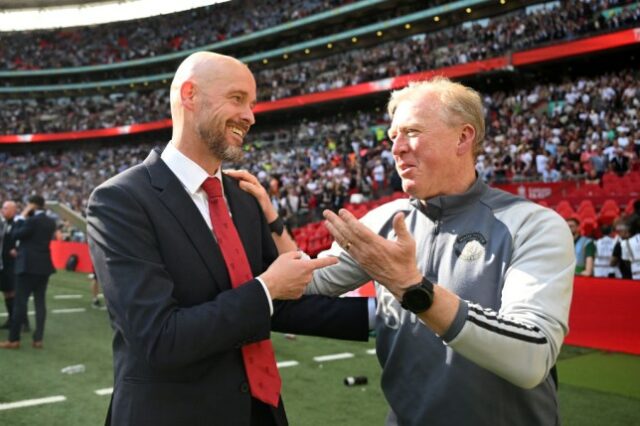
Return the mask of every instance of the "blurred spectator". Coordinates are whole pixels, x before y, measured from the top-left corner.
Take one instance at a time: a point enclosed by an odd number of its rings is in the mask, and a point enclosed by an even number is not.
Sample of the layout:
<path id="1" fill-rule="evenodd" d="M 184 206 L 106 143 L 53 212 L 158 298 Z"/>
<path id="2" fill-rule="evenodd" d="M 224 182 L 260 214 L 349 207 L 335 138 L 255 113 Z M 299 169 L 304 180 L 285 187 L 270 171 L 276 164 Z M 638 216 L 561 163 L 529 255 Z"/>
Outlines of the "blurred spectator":
<path id="1" fill-rule="evenodd" d="M 594 264 L 594 272 L 593 276 L 596 277 L 621 278 L 620 272 L 618 268 L 611 266 L 613 251 L 615 245 L 618 239 L 612 236 L 612 228 L 608 225 L 601 227 L 602 237 L 595 241 L 596 254 Z"/>
<path id="2" fill-rule="evenodd" d="M 611 265 L 618 268 L 623 279 L 632 279 L 631 262 L 625 258 L 622 257 L 622 249 L 623 241 L 626 241 L 630 237 L 629 226 L 622 220 L 618 220 L 615 226 L 617 235 L 617 239 L 612 252 Z"/>
<path id="3" fill-rule="evenodd" d="M 575 274 L 588 277 L 593 275 L 595 254 L 596 248 L 592 238 L 580 235 L 580 221 L 576 218 L 570 218 L 566 220 L 574 239 L 576 261 Z"/>
<path id="4" fill-rule="evenodd" d="M 629 230 L 631 237 L 640 233 L 640 198 L 633 203 L 633 211 L 629 217 L 627 218 L 627 222 L 629 226 Z"/>
<path id="5" fill-rule="evenodd" d="M 632 236 L 625 240 L 621 241 L 621 259 L 630 263 L 631 278 L 635 280 L 640 280 L 640 233 Z"/>

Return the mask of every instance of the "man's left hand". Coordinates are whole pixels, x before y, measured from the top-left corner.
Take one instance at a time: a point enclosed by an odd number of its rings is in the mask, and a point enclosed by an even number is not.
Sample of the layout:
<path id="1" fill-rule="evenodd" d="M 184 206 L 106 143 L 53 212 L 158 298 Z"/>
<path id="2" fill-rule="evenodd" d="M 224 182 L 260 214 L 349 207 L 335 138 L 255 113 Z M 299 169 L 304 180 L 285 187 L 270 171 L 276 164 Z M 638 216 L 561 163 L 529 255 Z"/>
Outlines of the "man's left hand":
<path id="1" fill-rule="evenodd" d="M 397 237 L 397 240 L 388 240 L 373 232 L 361 223 L 347 210 L 341 209 L 338 215 L 328 210 L 323 211 L 327 228 L 339 245 L 350 254 L 371 277 L 389 289 L 396 297 L 401 298 L 405 288 L 420 282 L 423 276 L 417 268 L 416 255 L 416 244 L 406 227 L 403 213 L 397 213 L 393 219 L 393 227 Z"/>

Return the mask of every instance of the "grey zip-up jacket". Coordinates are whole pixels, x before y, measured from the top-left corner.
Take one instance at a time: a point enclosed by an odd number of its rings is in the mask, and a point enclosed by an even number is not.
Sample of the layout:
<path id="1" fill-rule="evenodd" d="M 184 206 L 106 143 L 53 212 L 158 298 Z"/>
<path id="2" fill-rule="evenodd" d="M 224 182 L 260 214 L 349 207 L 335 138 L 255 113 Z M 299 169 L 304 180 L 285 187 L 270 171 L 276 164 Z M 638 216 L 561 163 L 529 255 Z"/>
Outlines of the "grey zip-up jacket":
<path id="1" fill-rule="evenodd" d="M 559 425 L 555 383 L 549 373 L 555 362 L 566 334 L 575 265 L 573 241 L 566 222 L 552 210 L 486 185 L 479 178 L 465 194 L 436 197 L 425 204 L 416 200 L 400 199 L 378 207 L 361 219 L 366 226 L 386 238 L 393 239 L 392 219 L 396 212 L 404 212 L 406 224 L 416 242 L 418 267 L 427 278 L 457 294 L 462 302 L 452 325 L 444 336 L 437 336 L 410 312 L 405 310 L 386 288 L 376 283 L 378 305 L 376 314 L 377 354 L 383 370 L 381 386 L 392 410 L 387 424 L 412 425 Z M 335 242 L 323 255 L 339 256 L 340 264 L 316 271 L 307 292 L 334 295 L 342 294 L 369 281 L 371 277 Z"/>

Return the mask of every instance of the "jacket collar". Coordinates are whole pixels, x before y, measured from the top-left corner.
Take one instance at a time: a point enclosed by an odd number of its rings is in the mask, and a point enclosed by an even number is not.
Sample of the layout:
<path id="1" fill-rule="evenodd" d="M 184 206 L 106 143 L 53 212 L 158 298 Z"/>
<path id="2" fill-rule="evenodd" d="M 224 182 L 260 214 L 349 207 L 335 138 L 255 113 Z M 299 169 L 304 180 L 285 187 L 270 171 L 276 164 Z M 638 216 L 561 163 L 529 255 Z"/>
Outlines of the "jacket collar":
<path id="1" fill-rule="evenodd" d="M 482 195 L 487 191 L 488 187 L 477 175 L 475 182 L 468 190 L 461 194 L 437 196 L 427 200 L 412 199 L 411 204 L 428 217 L 434 221 L 440 220 L 448 216 L 454 215 L 466 209 L 472 204 L 479 200 Z"/>

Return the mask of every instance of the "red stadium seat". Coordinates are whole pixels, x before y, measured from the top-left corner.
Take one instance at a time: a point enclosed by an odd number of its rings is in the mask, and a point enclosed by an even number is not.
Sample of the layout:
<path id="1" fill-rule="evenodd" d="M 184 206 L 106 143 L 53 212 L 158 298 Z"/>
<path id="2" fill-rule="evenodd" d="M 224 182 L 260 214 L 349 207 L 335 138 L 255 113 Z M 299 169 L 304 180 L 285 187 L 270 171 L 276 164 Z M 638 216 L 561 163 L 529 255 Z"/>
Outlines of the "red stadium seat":
<path id="1" fill-rule="evenodd" d="M 595 222 L 597 221 L 597 217 L 594 211 L 586 209 L 576 214 L 581 223 L 582 223 L 586 221 L 591 221 Z"/>
<path id="2" fill-rule="evenodd" d="M 580 203 L 577 210 L 578 215 L 580 215 L 584 213 L 585 212 L 593 213 L 594 216 L 595 214 L 595 208 L 592 201 L 589 199 L 585 199 L 580 202 Z"/>
<path id="3" fill-rule="evenodd" d="M 568 201 L 564 200 L 561 200 L 557 205 L 555 209 L 557 213 L 565 219 L 568 219 L 572 217 L 576 217 L 576 213 L 571 205 Z"/>
<path id="4" fill-rule="evenodd" d="M 599 216 L 598 217 L 598 222 L 600 226 L 605 225 L 611 225 L 619 215 L 619 214 L 612 210 L 608 210 L 608 211 L 601 212 Z"/>
<path id="5" fill-rule="evenodd" d="M 615 211 L 619 214 L 620 209 L 617 203 L 617 202 L 612 199 L 606 199 L 603 203 L 603 204 L 600 210 L 601 213 L 605 211 Z"/>

